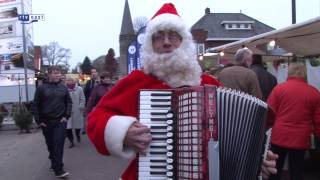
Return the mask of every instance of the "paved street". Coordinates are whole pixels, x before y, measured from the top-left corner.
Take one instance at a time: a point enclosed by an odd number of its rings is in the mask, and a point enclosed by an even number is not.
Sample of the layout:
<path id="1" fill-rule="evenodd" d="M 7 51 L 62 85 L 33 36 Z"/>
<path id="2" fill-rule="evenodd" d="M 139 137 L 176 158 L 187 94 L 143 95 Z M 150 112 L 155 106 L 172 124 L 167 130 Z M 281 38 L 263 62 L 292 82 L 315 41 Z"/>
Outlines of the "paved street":
<path id="1" fill-rule="evenodd" d="M 40 130 L 33 130 L 33 133 L 29 134 L 20 134 L 16 131 L 0 131 L 0 180 L 57 180 L 49 169 L 50 165 L 46 148 L 45 143 Z M 87 136 L 82 135 L 83 140 L 81 144 L 76 144 L 75 148 L 69 149 L 68 146 L 68 142 L 66 142 L 64 159 L 65 169 L 71 173 L 70 180 L 117 180 L 122 171 L 125 167 L 127 163 L 110 157 L 105 157 L 98 154 L 87 138 Z"/>
<path id="2" fill-rule="evenodd" d="M 56 180 L 52 171 L 49 170 L 50 163 L 46 156 L 48 156 L 44 140 L 40 130 L 32 130 L 32 134 L 19 134 L 18 131 L 0 131 L 0 180 Z M 125 167 L 127 163 L 118 159 L 99 155 L 95 150 L 93 146 L 88 140 L 86 135 L 82 135 L 82 140 L 81 144 L 76 144 L 75 148 L 69 149 L 68 146 L 68 142 L 66 142 L 64 159 L 65 165 L 65 169 L 72 173 L 68 179 L 73 180 L 117 180 L 122 171 Z M 314 172 L 319 171 L 319 167 L 318 165 L 316 170 L 315 167 L 310 174 L 310 170 L 306 170 L 305 180 L 319 180 L 319 173 L 317 176 Z"/>

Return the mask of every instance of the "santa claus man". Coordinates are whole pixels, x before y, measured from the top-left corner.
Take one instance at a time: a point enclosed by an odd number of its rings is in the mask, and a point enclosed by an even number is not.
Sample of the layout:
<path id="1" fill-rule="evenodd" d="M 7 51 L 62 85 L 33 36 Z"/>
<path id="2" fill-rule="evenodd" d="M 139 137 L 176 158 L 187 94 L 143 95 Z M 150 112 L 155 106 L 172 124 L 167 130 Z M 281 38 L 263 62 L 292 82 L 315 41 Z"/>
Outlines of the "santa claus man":
<path id="1" fill-rule="evenodd" d="M 96 147 L 99 152 L 105 155 L 110 155 L 125 158 L 132 158 L 131 163 L 122 175 L 123 180 L 137 180 L 137 161 L 136 154 L 145 152 L 148 147 L 151 140 L 150 129 L 144 125 L 138 122 L 138 97 L 140 89 L 165 89 L 176 88 L 184 86 L 197 86 L 207 84 L 219 86 L 221 85 L 217 80 L 207 75 L 202 75 L 202 71 L 197 61 L 196 49 L 190 32 L 179 16 L 173 4 L 169 3 L 163 5 L 157 13 L 152 17 L 147 26 L 141 53 L 143 66 L 143 70 L 136 70 L 120 81 L 104 96 L 94 110 L 89 114 L 87 130 L 89 137 Z M 275 171 L 275 155 L 269 154 L 270 160 L 265 162 L 265 176 Z"/>

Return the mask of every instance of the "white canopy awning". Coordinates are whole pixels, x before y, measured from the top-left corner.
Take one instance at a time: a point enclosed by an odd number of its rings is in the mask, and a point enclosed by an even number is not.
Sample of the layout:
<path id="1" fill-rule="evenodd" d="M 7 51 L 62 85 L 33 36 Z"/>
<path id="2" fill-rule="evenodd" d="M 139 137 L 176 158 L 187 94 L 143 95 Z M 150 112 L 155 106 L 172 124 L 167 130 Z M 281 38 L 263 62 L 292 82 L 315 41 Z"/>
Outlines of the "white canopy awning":
<path id="1" fill-rule="evenodd" d="M 277 46 L 286 51 L 286 53 L 281 53 L 282 56 L 286 56 L 288 52 L 294 54 L 299 57 L 314 56 L 320 55 L 320 16 L 313 19 L 286 27 L 286 28 L 279 29 L 255 36 L 220 46 L 208 49 L 207 52 L 216 53 L 223 52 L 227 55 L 234 54 L 239 48 L 246 47 L 253 51 L 253 53 L 268 56 L 272 54 L 267 49 L 267 45 L 270 41 L 275 40 Z"/>

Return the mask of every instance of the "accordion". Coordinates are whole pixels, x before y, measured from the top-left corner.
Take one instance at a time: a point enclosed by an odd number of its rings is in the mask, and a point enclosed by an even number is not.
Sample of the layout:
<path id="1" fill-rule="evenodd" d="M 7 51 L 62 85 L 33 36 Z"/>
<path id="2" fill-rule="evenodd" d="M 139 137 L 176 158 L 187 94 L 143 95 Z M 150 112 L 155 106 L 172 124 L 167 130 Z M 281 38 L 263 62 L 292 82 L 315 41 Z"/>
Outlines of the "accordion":
<path id="1" fill-rule="evenodd" d="M 162 179 L 171 180 L 255 180 L 258 176 L 264 150 L 264 136 L 266 116 L 268 107 L 266 103 L 250 95 L 234 90 L 223 88 L 219 88 L 215 86 L 205 85 L 206 86 L 189 87 L 176 89 L 154 90 L 140 90 L 139 103 L 139 121 L 147 126 L 151 129 L 152 140 L 146 154 L 139 154 L 138 173 L 138 179 L 142 180 Z"/>

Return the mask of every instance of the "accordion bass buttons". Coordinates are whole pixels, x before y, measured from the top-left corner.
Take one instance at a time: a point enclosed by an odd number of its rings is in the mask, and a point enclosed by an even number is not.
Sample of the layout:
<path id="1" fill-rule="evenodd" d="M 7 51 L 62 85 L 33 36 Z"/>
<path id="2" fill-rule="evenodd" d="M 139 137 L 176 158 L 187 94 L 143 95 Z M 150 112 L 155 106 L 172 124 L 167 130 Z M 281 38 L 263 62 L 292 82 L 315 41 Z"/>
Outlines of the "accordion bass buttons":
<path id="1" fill-rule="evenodd" d="M 172 165 L 168 165 L 166 166 L 167 170 L 172 170 L 173 168 L 173 166 Z"/>
<path id="2" fill-rule="evenodd" d="M 167 161 L 167 163 L 170 163 L 168 164 L 173 163 L 173 159 L 172 158 L 168 158 Z"/>
<path id="3" fill-rule="evenodd" d="M 174 124 L 173 123 L 173 120 L 167 120 L 167 124 L 170 125 Z"/>
<path id="4" fill-rule="evenodd" d="M 167 150 L 169 150 L 169 151 L 173 149 L 173 147 L 174 146 L 171 145 L 167 146 Z"/>

